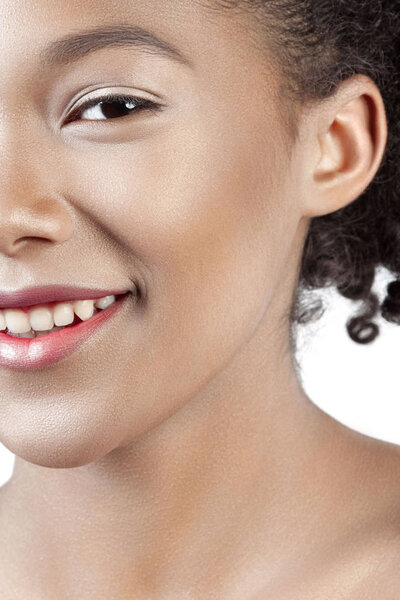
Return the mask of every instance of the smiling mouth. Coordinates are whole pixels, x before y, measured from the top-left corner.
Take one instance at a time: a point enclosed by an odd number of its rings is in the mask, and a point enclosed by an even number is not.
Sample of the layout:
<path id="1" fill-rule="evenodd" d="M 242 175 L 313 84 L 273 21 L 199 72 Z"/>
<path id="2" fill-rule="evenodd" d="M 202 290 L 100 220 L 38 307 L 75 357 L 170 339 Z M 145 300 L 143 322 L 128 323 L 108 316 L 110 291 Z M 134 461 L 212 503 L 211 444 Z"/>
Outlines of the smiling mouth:
<path id="1" fill-rule="evenodd" d="M 82 313 L 83 319 L 75 313 L 72 322 L 64 326 L 56 326 L 46 330 L 43 325 L 41 331 L 4 332 L 9 329 L 0 331 L 0 367 L 10 368 L 16 370 L 26 371 L 44 368 L 66 358 L 85 344 L 89 344 L 87 350 L 92 349 L 91 339 L 98 340 L 98 336 L 102 330 L 106 333 L 123 309 L 129 302 L 129 297 L 133 296 L 131 292 L 115 294 L 115 299 L 106 308 L 94 307 L 91 315 L 89 309 L 86 314 Z M 35 307 L 24 307 L 17 309 L 26 317 Z M 87 305 L 80 304 L 79 307 L 87 309 Z M 48 317 L 48 313 L 44 313 L 44 319 Z M 88 300 L 75 301 L 84 303 Z M 56 304 L 71 304 L 62 302 Z M 7 311 L 16 309 L 3 309 Z M 22 339 L 28 337 L 35 339 Z M 17 319 L 22 315 L 18 314 Z M 46 311 L 50 307 L 46 306 Z"/>

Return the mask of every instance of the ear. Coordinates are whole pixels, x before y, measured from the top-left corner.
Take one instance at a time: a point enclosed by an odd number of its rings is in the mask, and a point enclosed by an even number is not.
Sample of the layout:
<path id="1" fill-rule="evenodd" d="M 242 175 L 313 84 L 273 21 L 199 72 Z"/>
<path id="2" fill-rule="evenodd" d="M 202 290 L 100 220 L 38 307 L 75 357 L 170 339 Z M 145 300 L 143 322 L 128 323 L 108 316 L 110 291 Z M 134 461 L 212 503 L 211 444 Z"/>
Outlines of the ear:
<path id="1" fill-rule="evenodd" d="M 383 100 L 379 89 L 371 79 L 363 75 L 356 75 L 342 83 L 333 96 L 319 103 L 307 120 L 308 130 L 307 138 L 308 142 L 307 166 L 303 165 L 307 172 L 306 182 L 307 192 L 304 196 L 303 215 L 311 217 L 323 215 L 338 210 L 359 197 L 373 179 L 382 161 L 387 141 L 387 119 Z"/>

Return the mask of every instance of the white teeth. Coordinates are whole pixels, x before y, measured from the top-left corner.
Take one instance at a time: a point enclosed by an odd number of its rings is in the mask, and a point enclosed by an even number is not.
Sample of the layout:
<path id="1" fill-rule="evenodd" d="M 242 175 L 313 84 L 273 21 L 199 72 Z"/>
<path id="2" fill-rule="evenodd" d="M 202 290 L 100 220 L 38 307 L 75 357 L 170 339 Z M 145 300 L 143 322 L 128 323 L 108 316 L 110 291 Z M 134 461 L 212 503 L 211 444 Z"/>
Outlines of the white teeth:
<path id="1" fill-rule="evenodd" d="M 75 318 L 75 314 L 83 321 L 90 319 L 96 310 L 104 310 L 116 301 L 116 295 L 110 295 L 95 300 L 91 299 L 72 302 L 61 302 L 50 306 L 44 305 L 33 308 L 27 313 L 20 309 L 6 308 L 0 311 L 0 331 L 7 329 L 10 334 L 15 334 L 16 337 L 37 337 L 59 329 L 72 324 Z"/>
<path id="2" fill-rule="evenodd" d="M 30 323 L 31 328 L 36 331 L 46 331 L 51 329 L 54 325 L 53 313 L 51 309 L 46 307 L 38 307 L 31 310 L 29 315 Z"/>
<path id="3" fill-rule="evenodd" d="M 95 307 L 100 309 L 104 309 L 111 305 L 115 300 L 116 299 L 115 295 L 110 295 L 99 299 L 94 302 Z"/>
<path id="4" fill-rule="evenodd" d="M 93 315 L 94 311 L 94 300 L 84 300 L 80 301 L 73 302 L 74 311 L 78 317 L 84 321 L 89 319 Z"/>
<path id="5" fill-rule="evenodd" d="M 29 320 L 28 314 L 21 310 L 17 309 L 5 309 L 5 318 L 8 329 L 13 333 L 26 333 L 30 331 L 31 327 Z"/>
<path id="6" fill-rule="evenodd" d="M 65 326 L 71 324 L 74 320 L 75 315 L 74 314 L 73 306 L 68 303 L 58 303 L 54 308 L 54 322 L 56 326 Z"/>

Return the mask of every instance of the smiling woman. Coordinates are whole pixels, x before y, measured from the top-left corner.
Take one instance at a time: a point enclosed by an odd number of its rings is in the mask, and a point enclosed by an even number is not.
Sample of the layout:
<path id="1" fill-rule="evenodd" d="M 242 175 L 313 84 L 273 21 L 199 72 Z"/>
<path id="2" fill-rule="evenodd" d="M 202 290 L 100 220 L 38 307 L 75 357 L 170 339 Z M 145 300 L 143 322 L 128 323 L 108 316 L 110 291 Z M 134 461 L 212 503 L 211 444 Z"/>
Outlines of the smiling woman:
<path id="1" fill-rule="evenodd" d="M 398 75 L 393 49 L 399 38 L 399 0 L 346 1 L 240 0 L 235 1 L 123 0 L 112 4 L 97 0 L 2 0 L 0 7 L 0 180 L 0 441 L 17 456 L 12 477 L 0 491 L 0 598 L 115 599 L 125 598 L 217 600 L 322 600 L 340 592 L 343 600 L 394 598 L 400 589 L 396 566 L 399 549 L 400 456 L 397 446 L 359 434 L 320 411 L 303 390 L 294 358 L 295 324 L 307 321 L 299 293 L 307 286 L 320 287 L 333 280 L 347 297 L 370 301 L 370 276 L 376 264 L 396 264 L 386 242 L 393 240 L 399 174 L 395 162 L 398 127 Z M 348 332 L 365 342 L 359 320 Z"/>

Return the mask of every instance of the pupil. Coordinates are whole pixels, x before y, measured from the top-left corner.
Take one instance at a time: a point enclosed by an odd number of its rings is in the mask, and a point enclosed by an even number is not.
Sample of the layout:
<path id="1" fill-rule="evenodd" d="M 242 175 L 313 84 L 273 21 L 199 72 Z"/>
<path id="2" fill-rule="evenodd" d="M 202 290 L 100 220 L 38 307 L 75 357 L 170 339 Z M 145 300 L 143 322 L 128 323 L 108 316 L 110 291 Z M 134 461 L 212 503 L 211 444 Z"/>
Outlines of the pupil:
<path id="1" fill-rule="evenodd" d="M 116 101 L 112 102 L 100 102 L 101 108 L 103 113 L 106 118 L 115 118 L 120 117 L 122 112 L 122 116 L 129 114 L 129 111 L 133 108 L 126 108 L 124 104 L 130 104 L 126 102 L 124 103 L 120 101 Z"/>

